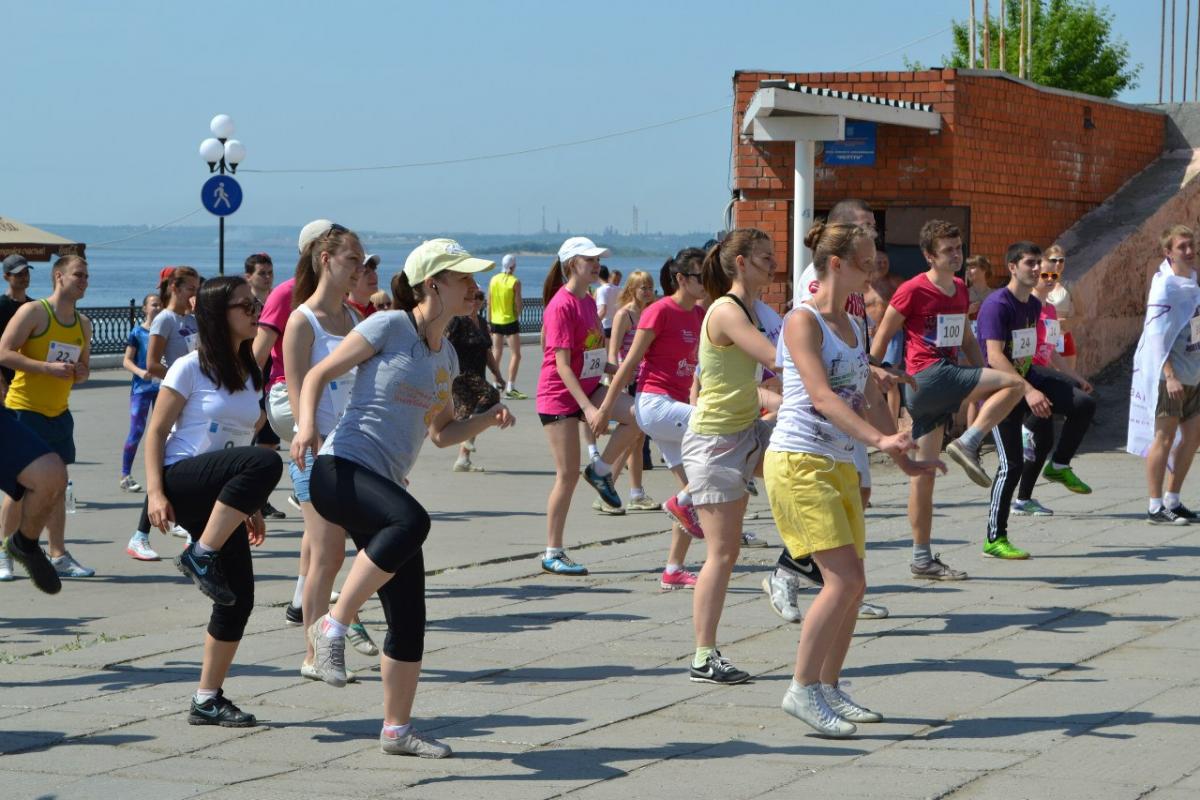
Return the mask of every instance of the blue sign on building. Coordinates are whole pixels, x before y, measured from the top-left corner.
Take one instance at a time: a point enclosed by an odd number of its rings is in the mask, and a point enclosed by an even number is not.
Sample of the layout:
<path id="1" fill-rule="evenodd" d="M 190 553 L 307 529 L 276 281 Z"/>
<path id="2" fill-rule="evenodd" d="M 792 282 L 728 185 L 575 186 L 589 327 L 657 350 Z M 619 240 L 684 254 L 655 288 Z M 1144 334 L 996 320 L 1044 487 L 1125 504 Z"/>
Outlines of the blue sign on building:
<path id="1" fill-rule="evenodd" d="M 201 195 L 202 203 L 205 209 L 214 215 L 222 217 L 230 215 L 237 211 L 241 204 L 243 196 L 239 183 L 231 176 L 226 174 L 219 174 L 211 177 L 203 185 Z"/>
<path id="2" fill-rule="evenodd" d="M 825 165 L 846 165 L 873 166 L 876 162 L 876 142 L 877 124 L 873 122 L 855 121 L 846 121 L 845 126 L 845 140 L 824 142 L 823 157 Z"/>

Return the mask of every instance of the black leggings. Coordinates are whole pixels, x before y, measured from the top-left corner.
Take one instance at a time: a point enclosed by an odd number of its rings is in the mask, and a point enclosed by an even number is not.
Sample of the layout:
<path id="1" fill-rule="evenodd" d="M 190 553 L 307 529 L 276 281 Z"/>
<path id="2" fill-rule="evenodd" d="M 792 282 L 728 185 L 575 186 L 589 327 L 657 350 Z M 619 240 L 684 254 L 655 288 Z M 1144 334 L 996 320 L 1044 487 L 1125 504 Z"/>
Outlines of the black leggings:
<path id="1" fill-rule="evenodd" d="M 432 525 L 427 512 L 410 494 L 394 482 L 355 462 L 335 456 L 321 455 L 313 462 L 310 478 L 310 492 L 314 508 L 326 520 L 345 529 L 351 536 L 357 549 L 364 551 L 377 568 L 394 575 L 377 591 L 388 629 L 382 650 L 388 657 L 403 662 L 422 661 L 426 615 L 424 586 L 425 580 L 422 547 Z"/>
<path id="2" fill-rule="evenodd" d="M 1017 496 L 1021 501 L 1030 499 L 1035 484 L 1050 452 L 1054 448 L 1053 462 L 1069 466 L 1091 424 L 1096 410 L 1096 400 L 1081 390 L 1065 375 L 1049 368 L 1034 366 L 1027 377 L 1032 385 L 1046 395 L 1053 405 L 1054 414 L 1066 417 L 1055 449 L 1053 420 L 1034 417 L 1024 425 L 1033 432 L 1034 460 L 1024 460 Z"/>
<path id="3" fill-rule="evenodd" d="M 176 521 L 198 539 L 205 527 L 216 502 L 223 502 L 249 517 L 260 509 L 282 476 L 282 462 L 278 454 L 258 447 L 249 446 L 224 449 L 188 458 L 164 468 L 163 474 L 164 492 L 174 511 Z M 234 606 L 213 605 L 207 632 L 215 639 L 227 642 L 240 641 L 254 604 L 254 576 L 247 530 L 244 523 L 235 529 L 219 552 L 221 567 L 236 598 Z"/>

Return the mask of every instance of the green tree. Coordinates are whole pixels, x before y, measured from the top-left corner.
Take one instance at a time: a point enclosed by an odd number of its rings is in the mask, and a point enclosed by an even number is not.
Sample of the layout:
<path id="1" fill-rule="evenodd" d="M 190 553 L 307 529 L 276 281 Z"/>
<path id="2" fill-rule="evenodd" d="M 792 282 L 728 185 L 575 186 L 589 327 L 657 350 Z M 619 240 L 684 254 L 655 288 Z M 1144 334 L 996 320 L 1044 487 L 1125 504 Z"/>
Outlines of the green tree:
<path id="1" fill-rule="evenodd" d="M 1031 28 L 1032 47 L 1028 69 L 1029 80 L 1043 85 L 1110 98 L 1125 90 L 1137 87 L 1142 65 L 1129 65 L 1129 44 L 1112 33 L 1112 14 L 1107 7 L 1098 9 L 1092 0 L 1031 0 Z M 1011 0 L 1007 4 L 1005 26 L 1005 69 L 1015 74 L 1018 67 L 1020 32 L 1020 0 Z M 954 20 L 953 25 L 954 52 L 944 59 L 946 66 L 965 69 L 969 62 L 968 22 Z M 999 17 L 989 22 L 991 63 L 983 64 L 983 20 L 977 18 L 977 67 L 995 69 L 999 67 Z M 999 6 L 999 0 L 992 0 L 992 6 Z"/>

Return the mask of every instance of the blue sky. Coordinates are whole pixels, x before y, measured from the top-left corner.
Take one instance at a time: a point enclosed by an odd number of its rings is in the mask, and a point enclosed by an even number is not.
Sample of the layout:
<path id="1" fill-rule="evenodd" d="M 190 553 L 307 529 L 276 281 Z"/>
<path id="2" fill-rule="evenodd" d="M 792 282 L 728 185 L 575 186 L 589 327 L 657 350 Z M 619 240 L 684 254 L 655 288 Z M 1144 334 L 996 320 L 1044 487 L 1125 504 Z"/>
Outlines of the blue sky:
<path id="1" fill-rule="evenodd" d="M 903 57 L 935 64 L 951 49 L 948 30 L 892 54 L 873 58 L 965 19 L 968 0 L 813 2 L 511 2 L 206 2 L 0 0 L 0 29 L 5 30 L 4 188 L 0 214 L 32 222 L 91 224 L 161 224 L 196 209 L 207 170 L 196 151 L 214 113 L 230 113 L 249 152 L 245 169 L 321 168 L 405 163 L 507 152 L 631 129 L 718 108 L 731 102 L 731 75 L 736 69 L 827 70 L 902 68 Z M 298 225 L 319 216 L 371 230 L 515 232 L 540 229 L 543 205 L 550 230 L 629 229 L 634 204 L 652 232 L 718 229 L 727 194 L 730 111 L 722 111 L 664 128 L 561 150 L 440 167 L 340 174 L 239 174 L 247 200 L 230 223 Z M 1148 103 L 1157 97 L 1159 6 L 1146 0 L 1113 0 L 1116 28 L 1143 67 L 1141 86 L 1120 99 Z M 203 211 L 182 224 L 209 224 Z"/>

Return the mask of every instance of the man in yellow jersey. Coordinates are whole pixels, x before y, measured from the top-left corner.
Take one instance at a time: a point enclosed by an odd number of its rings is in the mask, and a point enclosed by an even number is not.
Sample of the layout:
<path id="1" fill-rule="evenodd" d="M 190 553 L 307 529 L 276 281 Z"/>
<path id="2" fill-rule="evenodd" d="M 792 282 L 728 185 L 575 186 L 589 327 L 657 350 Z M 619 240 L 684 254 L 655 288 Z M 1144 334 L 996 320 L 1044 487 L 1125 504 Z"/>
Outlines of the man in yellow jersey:
<path id="1" fill-rule="evenodd" d="M 9 413 L 37 435 L 68 465 L 74 463 L 73 419 L 67 405 L 72 386 L 87 380 L 89 373 L 91 322 L 75 307 L 86 291 L 88 283 L 87 263 L 81 256 L 65 256 L 56 261 L 51 271 L 53 292 L 49 298 L 26 304 L 20 308 L 0 339 L 0 364 L 13 369 L 15 376 L 5 398 L 5 406 Z M 93 576 L 95 571 L 79 564 L 65 549 L 65 506 L 57 504 L 46 521 L 51 562 L 59 576 L 77 578 Z M 2 526 L 5 537 L 17 530 L 22 515 L 21 502 L 5 495 L 3 502 Z M 40 532 L 22 530 L 29 537 L 39 536 Z"/>
<path id="2" fill-rule="evenodd" d="M 512 254 L 505 254 L 502 260 L 502 272 L 494 276 L 489 283 L 488 308 L 488 319 L 492 332 L 492 347 L 497 366 L 499 366 L 506 340 L 511 351 L 504 394 L 507 399 L 527 399 L 527 395 L 514 388 L 521 359 L 520 328 L 519 320 L 522 309 L 521 282 L 515 275 L 516 257 Z"/>

